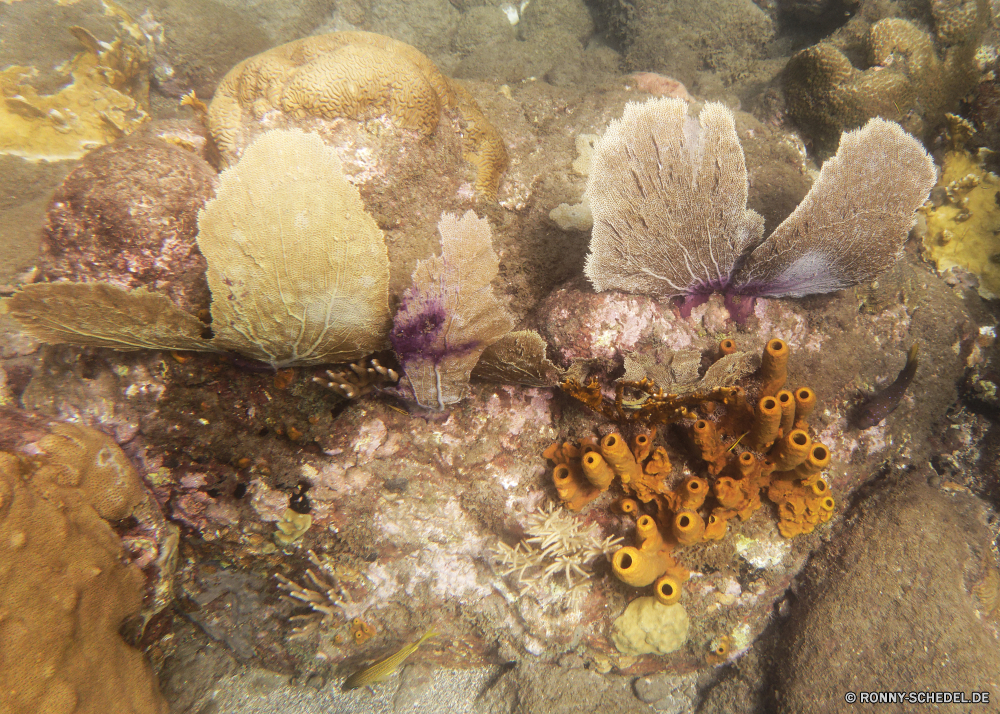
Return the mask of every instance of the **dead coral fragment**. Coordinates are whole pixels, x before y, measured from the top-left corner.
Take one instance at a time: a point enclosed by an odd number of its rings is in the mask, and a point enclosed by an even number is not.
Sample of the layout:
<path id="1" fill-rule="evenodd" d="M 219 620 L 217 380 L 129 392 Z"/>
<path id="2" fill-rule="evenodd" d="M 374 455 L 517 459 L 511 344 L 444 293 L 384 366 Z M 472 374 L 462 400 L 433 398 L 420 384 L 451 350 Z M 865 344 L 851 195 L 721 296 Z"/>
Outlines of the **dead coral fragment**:
<path id="1" fill-rule="evenodd" d="M 494 549 L 494 559 L 504 567 L 503 575 L 515 574 L 521 597 L 531 592 L 545 605 L 566 598 L 572 601 L 583 596 L 586 582 L 592 575 L 591 564 L 600 555 L 607 556 L 622 539 L 614 537 L 601 538 L 596 524 L 583 525 L 580 520 L 550 503 L 544 508 L 529 515 L 525 526 L 526 538 L 512 547 L 500 541 Z M 561 592 L 552 586 L 560 574 L 567 589 Z"/>
<path id="2" fill-rule="evenodd" d="M 597 290 L 613 289 L 653 295 L 685 297 L 684 311 L 714 292 L 723 292 L 732 315 L 744 318 L 751 303 L 748 299 L 759 296 L 796 296 L 833 291 L 871 279 L 894 263 L 915 220 L 914 212 L 925 200 L 935 180 L 934 163 L 920 144 L 895 124 L 874 118 L 863 129 L 843 135 L 837 155 L 825 164 L 815 184 L 795 212 L 764 240 L 762 218 L 747 208 L 747 171 L 732 113 L 721 104 L 707 103 L 697 120 L 687 116 L 687 104 L 674 98 L 627 105 L 622 119 L 613 122 L 596 147 L 587 193 L 594 215 L 594 229 L 585 272 Z"/>
<path id="3" fill-rule="evenodd" d="M 469 211 L 462 217 L 444 213 L 438 225 L 441 236 L 442 254 L 419 262 L 413 274 L 413 286 L 406 291 L 394 320 L 390 340 L 405 373 L 403 384 L 422 407 L 440 410 L 465 398 L 471 373 L 484 350 L 511 330 L 514 323 L 503 305 L 494 294 L 490 283 L 498 274 L 499 260 L 493 249 L 489 222 Z"/>

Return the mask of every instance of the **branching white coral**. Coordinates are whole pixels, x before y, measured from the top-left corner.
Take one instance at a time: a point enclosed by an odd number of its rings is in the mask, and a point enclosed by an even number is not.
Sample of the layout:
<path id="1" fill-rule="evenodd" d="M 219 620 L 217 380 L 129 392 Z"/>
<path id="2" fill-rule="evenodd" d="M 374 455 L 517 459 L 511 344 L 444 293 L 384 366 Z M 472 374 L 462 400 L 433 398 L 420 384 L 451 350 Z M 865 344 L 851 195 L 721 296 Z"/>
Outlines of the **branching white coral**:
<path id="1" fill-rule="evenodd" d="M 623 539 L 610 536 L 601 540 L 597 524 L 585 524 L 562 508 L 550 502 L 546 507 L 529 515 L 525 529 L 527 536 L 513 547 L 501 542 L 493 550 L 495 560 L 503 566 L 502 575 L 515 575 L 522 596 L 532 591 L 541 590 L 543 595 L 551 595 L 551 588 L 547 588 L 559 574 L 563 575 L 567 591 L 565 595 L 572 602 L 584 595 L 586 581 L 592 577 L 591 564 L 600 555 L 608 556 Z"/>
<path id="2" fill-rule="evenodd" d="M 274 574 L 280 589 L 287 593 L 283 598 L 297 605 L 306 604 L 314 611 L 310 614 L 293 616 L 288 619 L 294 624 L 292 638 L 300 638 L 309 637 L 321 629 L 329 628 L 338 617 L 346 621 L 360 615 L 358 606 L 343 587 L 328 562 L 319 558 L 311 549 L 307 555 L 315 567 L 306 569 L 306 585 L 301 585 L 278 573 Z"/>

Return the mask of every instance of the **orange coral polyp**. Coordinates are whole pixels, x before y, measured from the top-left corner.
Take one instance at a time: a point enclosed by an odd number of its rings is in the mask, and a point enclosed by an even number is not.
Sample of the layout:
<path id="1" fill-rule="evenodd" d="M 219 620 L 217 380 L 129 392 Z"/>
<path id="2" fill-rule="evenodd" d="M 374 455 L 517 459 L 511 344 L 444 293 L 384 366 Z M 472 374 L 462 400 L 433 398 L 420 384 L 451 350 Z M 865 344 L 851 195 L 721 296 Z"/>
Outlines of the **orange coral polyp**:
<path id="1" fill-rule="evenodd" d="M 598 451 L 590 451 L 585 454 L 582 460 L 582 466 L 584 475 L 591 484 L 602 491 L 606 490 L 614 479 L 615 473 Z"/>
<path id="2" fill-rule="evenodd" d="M 642 474 L 641 468 L 636 461 L 632 453 L 627 446 L 625 440 L 617 433 L 610 433 L 602 439 L 600 449 L 604 459 L 621 479 L 624 485 L 640 478 Z"/>
<path id="3" fill-rule="evenodd" d="M 789 354 L 789 348 L 783 340 L 773 339 L 768 342 L 765 348 L 759 373 L 762 384 L 761 395 L 773 396 L 783 387 L 787 379 L 787 365 Z"/>
<path id="4" fill-rule="evenodd" d="M 780 439 L 767 458 L 774 465 L 774 471 L 781 472 L 791 470 L 804 462 L 809 455 L 812 442 L 807 432 L 803 430 L 795 429 L 786 436 Z"/>

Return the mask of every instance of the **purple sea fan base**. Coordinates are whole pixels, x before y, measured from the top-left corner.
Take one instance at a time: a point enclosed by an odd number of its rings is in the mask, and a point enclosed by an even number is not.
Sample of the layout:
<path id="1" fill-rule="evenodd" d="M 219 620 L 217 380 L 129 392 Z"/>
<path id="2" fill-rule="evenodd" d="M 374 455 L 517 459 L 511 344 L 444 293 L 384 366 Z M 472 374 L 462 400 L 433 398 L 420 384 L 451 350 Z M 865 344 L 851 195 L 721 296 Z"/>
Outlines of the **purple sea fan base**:
<path id="1" fill-rule="evenodd" d="M 414 287 L 406 290 L 394 318 L 389 341 L 401 364 L 405 365 L 416 360 L 426 360 L 436 365 L 450 357 L 464 357 L 480 348 L 479 341 L 459 342 L 449 340 L 448 327 L 454 316 L 448 316 L 441 296 L 431 295 Z"/>

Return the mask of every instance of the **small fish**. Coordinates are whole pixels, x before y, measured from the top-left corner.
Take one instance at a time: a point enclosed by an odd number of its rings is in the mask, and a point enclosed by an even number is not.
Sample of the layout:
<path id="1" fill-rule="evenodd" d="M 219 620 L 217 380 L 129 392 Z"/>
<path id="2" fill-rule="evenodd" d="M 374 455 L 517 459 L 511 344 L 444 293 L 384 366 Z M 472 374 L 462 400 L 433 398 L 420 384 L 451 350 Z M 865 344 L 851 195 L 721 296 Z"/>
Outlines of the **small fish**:
<path id="1" fill-rule="evenodd" d="M 429 631 L 416 642 L 405 645 L 396 653 L 348 677 L 342 685 L 342 690 L 346 691 L 360 687 L 385 681 L 424 641 L 439 634 L 434 631 Z"/>
<path id="2" fill-rule="evenodd" d="M 893 383 L 864 401 L 856 410 L 853 416 L 854 425 L 863 430 L 873 427 L 882 421 L 893 411 L 897 408 L 902 397 L 914 378 L 918 365 L 918 345 L 914 344 L 909 350 L 906 364 Z"/>

